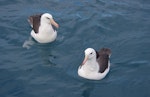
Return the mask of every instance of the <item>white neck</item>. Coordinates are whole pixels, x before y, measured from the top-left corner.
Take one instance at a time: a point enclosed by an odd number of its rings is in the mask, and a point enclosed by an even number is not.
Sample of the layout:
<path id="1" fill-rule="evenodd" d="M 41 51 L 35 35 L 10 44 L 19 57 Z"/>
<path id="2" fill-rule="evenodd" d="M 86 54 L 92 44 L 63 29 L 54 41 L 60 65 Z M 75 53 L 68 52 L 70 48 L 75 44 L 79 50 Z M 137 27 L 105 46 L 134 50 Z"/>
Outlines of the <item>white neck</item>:
<path id="1" fill-rule="evenodd" d="M 54 31 L 52 26 L 51 23 L 46 23 L 43 19 L 41 22 L 41 26 L 43 29 L 42 30 L 48 29 L 52 30 L 47 33 L 52 32 Z M 44 31 L 45 33 L 47 32 L 45 31 Z"/>
<path id="2" fill-rule="evenodd" d="M 98 72 L 99 70 L 99 66 L 96 60 L 96 58 L 92 58 L 94 59 L 87 60 L 87 62 L 83 65 L 83 69 L 87 71 L 88 72 Z"/>

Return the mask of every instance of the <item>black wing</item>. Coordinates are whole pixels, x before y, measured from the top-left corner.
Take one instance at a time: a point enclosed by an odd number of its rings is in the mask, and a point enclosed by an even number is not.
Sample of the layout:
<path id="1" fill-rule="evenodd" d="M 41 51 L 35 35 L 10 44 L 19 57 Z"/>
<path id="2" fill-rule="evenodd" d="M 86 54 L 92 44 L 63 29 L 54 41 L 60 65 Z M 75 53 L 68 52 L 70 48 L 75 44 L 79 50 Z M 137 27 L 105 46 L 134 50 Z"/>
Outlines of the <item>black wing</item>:
<path id="1" fill-rule="evenodd" d="M 98 58 L 97 56 L 97 61 L 99 65 L 99 72 L 102 73 L 108 68 L 109 56 L 111 54 L 111 50 L 107 48 L 102 48 L 97 54 Z"/>
<path id="2" fill-rule="evenodd" d="M 38 15 L 34 15 L 29 17 L 29 22 L 32 26 L 32 28 L 36 34 L 37 33 L 39 32 L 40 21 L 41 17 L 42 14 Z"/>

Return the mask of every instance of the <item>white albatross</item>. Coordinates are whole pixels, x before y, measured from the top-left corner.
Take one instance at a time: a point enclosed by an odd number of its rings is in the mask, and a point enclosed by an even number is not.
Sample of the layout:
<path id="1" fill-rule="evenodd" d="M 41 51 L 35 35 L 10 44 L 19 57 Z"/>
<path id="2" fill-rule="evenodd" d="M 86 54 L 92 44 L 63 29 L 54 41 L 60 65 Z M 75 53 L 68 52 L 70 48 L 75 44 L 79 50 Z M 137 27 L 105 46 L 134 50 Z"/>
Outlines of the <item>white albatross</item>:
<path id="1" fill-rule="evenodd" d="M 92 48 L 87 48 L 85 51 L 85 57 L 82 63 L 79 67 L 78 70 L 78 75 L 84 78 L 92 80 L 100 80 L 104 78 L 107 74 L 109 71 L 110 67 L 110 63 L 109 58 L 111 54 L 111 50 L 107 48 L 103 48 L 98 52 L 96 51 Z"/>
<path id="2" fill-rule="evenodd" d="M 28 20 L 32 28 L 31 35 L 37 42 L 42 43 L 47 43 L 51 42 L 55 40 L 57 36 L 57 31 L 53 29 L 52 25 L 54 25 L 57 29 L 59 26 L 54 20 L 51 14 L 47 13 L 45 13 L 43 14 L 30 16 Z"/>

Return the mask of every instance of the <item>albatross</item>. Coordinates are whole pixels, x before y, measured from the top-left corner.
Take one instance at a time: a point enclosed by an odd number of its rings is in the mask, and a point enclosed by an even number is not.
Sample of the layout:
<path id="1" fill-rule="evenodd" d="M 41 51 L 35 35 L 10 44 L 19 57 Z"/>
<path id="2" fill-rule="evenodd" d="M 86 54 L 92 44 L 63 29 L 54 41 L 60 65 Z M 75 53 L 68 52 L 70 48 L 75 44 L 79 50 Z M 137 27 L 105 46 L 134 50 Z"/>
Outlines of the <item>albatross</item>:
<path id="1" fill-rule="evenodd" d="M 99 50 L 101 51 L 97 51 L 92 48 L 87 48 L 85 51 L 85 57 L 81 65 L 79 66 L 78 71 L 78 75 L 81 77 L 92 80 L 100 80 L 104 78 L 108 73 L 110 68 L 110 61 L 109 59 L 111 54 L 111 50 L 107 48 L 103 48 Z"/>
<path id="2" fill-rule="evenodd" d="M 47 13 L 43 13 L 45 14 L 34 15 L 29 17 L 28 22 L 29 22 L 31 27 L 32 27 L 31 35 L 37 42 L 42 43 L 47 43 L 51 42 L 55 40 L 57 36 L 57 32 L 54 28 L 53 30 L 52 24 L 53 25 L 57 28 L 60 26 L 56 23 L 51 14 Z"/>

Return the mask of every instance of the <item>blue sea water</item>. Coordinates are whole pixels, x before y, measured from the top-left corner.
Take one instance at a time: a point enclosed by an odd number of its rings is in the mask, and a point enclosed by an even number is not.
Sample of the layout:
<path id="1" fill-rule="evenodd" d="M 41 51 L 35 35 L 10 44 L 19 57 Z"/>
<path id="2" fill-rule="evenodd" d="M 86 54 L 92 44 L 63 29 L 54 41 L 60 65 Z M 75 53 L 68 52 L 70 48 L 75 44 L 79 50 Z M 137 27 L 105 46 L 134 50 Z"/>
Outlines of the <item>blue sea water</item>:
<path id="1" fill-rule="evenodd" d="M 43 0 L 1 0 L 0 3 L 0 97 L 150 97 L 150 27 L 150 0 Z M 97 81 L 93 81 L 80 78 L 77 74 L 77 70 L 83 59 L 84 55 L 84 50 L 89 47 L 91 47 L 97 50 L 103 47 L 107 47 L 112 50 L 111 61 L 111 68 L 109 73 L 103 80 Z M 46 12 L 51 13 L 60 26 L 58 30 L 58 37 L 53 43 L 43 44 L 38 43 L 32 40 L 29 40 L 31 28 L 26 19 L 31 15 Z M 23 44 L 27 42 L 31 43 L 28 47 Z"/>

